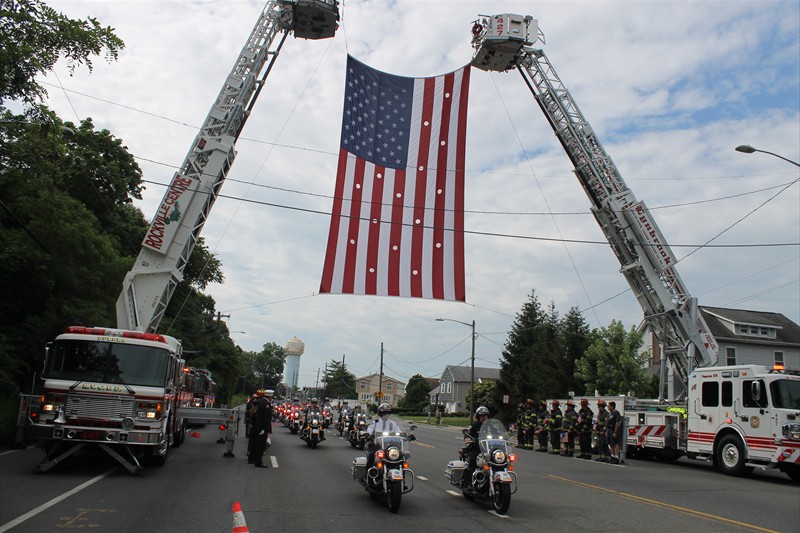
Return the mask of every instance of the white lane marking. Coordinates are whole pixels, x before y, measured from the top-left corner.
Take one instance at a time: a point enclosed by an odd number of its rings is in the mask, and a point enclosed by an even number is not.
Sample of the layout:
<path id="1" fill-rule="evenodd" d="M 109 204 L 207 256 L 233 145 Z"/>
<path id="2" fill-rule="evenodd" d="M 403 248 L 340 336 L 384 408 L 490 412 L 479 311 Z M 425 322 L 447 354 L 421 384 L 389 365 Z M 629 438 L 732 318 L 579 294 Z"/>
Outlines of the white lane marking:
<path id="1" fill-rule="evenodd" d="M 0 533 L 7 531 L 34 516 L 66 499 L 72 495 L 77 493 L 106 477 L 110 474 L 118 469 L 118 467 L 114 467 L 102 474 L 101 474 L 78 486 L 36 508 L 7 523 L 0 526 Z"/>
<path id="2" fill-rule="evenodd" d="M 493 510 L 489 510 L 488 512 L 499 518 L 503 518 L 505 519 L 509 518 L 508 515 L 504 515 L 500 514 Z"/>
<path id="3" fill-rule="evenodd" d="M 277 456 L 270 456 L 270 460 L 272 468 L 278 468 Z"/>
<path id="4" fill-rule="evenodd" d="M 451 490 L 446 490 L 446 492 L 454 496 L 461 497 L 462 495 L 461 493 Z"/>
<path id="5" fill-rule="evenodd" d="M 427 481 L 428 479 L 428 478 L 421 476 L 417 475 L 416 478 L 420 480 Z"/>

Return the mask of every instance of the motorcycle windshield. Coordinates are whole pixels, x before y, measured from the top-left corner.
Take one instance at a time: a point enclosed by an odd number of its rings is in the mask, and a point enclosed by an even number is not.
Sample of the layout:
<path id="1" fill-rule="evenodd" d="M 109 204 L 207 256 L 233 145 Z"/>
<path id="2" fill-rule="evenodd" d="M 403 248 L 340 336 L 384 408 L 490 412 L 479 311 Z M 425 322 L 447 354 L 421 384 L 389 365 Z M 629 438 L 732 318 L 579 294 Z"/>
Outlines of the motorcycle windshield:
<path id="1" fill-rule="evenodd" d="M 509 441 L 508 433 L 502 423 L 496 419 L 488 419 L 481 427 L 479 434 L 480 447 L 482 451 L 486 453 L 499 448 L 505 451 L 508 447 Z"/>
<path id="2" fill-rule="evenodd" d="M 385 435 L 376 437 L 375 441 L 376 445 L 385 450 L 393 446 L 399 449 L 404 452 L 407 450 L 407 440 L 404 436 L 398 435 Z"/>

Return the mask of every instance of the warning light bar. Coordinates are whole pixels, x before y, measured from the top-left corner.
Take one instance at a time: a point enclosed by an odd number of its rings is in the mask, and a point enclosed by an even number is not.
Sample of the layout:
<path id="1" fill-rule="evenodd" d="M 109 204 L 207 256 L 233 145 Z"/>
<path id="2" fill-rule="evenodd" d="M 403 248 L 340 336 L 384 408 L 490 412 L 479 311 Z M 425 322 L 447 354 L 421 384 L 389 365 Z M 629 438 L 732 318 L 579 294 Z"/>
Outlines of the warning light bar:
<path id="1" fill-rule="evenodd" d="M 119 336 L 126 338 L 136 339 L 156 342 L 160 342 L 166 344 L 167 342 L 164 336 L 159 334 L 125 330 L 86 327 L 82 326 L 70 326 L 66 328 L 65 333 L 105 336 Z"/>

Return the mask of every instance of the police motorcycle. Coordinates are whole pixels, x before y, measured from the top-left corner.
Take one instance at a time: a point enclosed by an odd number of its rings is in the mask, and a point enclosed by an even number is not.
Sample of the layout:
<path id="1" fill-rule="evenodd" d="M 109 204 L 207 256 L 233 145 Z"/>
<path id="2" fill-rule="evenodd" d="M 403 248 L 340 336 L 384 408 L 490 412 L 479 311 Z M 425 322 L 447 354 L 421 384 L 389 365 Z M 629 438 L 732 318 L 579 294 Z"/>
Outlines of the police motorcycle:
<path id="1" fill-rule="evenodd" d="M 325 439 L 323 424 L 323 415 L 319 408 L 313 406 L 309 408 L 302 428 L 300 431 L 300 438 L 305 441 L 307 445 L 313 449 L 315 449 L 319 443 Z"/>
<path id="2" fill-rule="evenodd" d="M 333 419 L 332 411 L 330 405 L 324 405 L 323 408 L 323 427 L 326 429 L 332 425 Z"/>
<path id="3" fill-rule="evenodd" d="M 355 414 L 355 418 L 353 424 L 353 428 L 349 430 L 347 439 L 353 449 L 357 447 L 364 451 L 368 438 L 368 434 L 367 429 L 369 424 L 369 420 L 366 414 L 360 412 Z"/>
<path id="4" fill-rule="evenodd" d="M 302 422 L 302 409 L 298 406 L 293 406 L 290 411 L 287 420 L 286 424 L 292 434 L 297 434 L 301 428 Z"/>
<path id="5" fill-rule="evenodd" d="M 373 438 L 376 448 L 373 466 L 367 469 L 367 457 L 363 456 L 354 459 L 351 470 L 354 479 L 363 485 L 371 497 L 385 501 L 390 512 L 395 513 L 400 509 L 402 495 L 413 490 L 414 486 L 414 474 L 408 463 L 411 454 L 408 448 L 408 442 L 416 439 L 413 433 L 417 426 L 411 424 L 409 433 L 376 433 Z"/>
<path id="6" fill-rule="evenodd" d="M 343 408 L 341 419 L 338 424 L 339 437 L 348 437 L 344 434 L 348 429 L 353 418 L 353 411 L 349 409 L 345 410 Z"/>
<path id="7" fill-rule="evenodd" d="M 467 451 L 473 443 L 473 439 L 469 434 L 469 430 L 464 430 L 464 447 L 459 449 L 459 460 L 449 462 L 445 471 L 445 475 L 452 485 L 461 488 L 465 498 L 469 500 L 477 499 L 483 501 L 490 501 L 498 514 L 504 514 L 508 511 L 511 501 L 511 495 L 517 491 L 517 483 L 513 463 L 517 458 L 511 451 L 513 447 L 503 423 L 496 419 L 487 419 L 481 427 L 478 440 L 479 448 L 475 470 L 470 477 Z"/>

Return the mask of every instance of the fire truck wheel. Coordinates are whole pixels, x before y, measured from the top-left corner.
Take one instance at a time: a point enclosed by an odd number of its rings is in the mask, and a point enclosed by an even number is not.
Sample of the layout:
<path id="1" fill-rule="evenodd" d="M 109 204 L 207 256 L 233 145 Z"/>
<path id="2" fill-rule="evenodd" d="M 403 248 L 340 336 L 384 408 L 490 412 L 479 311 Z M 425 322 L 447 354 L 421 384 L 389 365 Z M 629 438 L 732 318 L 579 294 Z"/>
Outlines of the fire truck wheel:
<path id="1" fill-rule="evenodd" d="M 717 447 L 716 454 L 716 463 L 721 472 L 728 475 L 737 476 L 742 476 L 750 473 L 753 469 L 746 466 L 746 459 L 743 445 L 740 438 L 734 435 L 726 435 L 720 441 Z"/>

